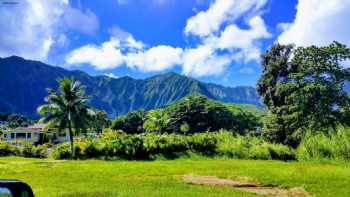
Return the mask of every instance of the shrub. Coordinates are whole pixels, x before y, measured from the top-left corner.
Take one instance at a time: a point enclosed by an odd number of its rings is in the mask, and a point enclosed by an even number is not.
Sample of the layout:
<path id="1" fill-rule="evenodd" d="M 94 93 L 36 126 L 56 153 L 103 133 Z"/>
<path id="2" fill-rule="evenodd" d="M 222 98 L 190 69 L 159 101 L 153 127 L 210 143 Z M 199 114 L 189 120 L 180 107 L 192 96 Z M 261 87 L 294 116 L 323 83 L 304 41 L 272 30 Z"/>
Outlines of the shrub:
<path id="1" fill-rule="evenodd" d="M 154 158 L 160 155 L 166 158 L 172 158 L 177 157 L 175 153 L 183 152 L 187 151 L 189 148 L 188 143 L 186 137 L 182 135 L 170 134 L 164 134 L 160 135 L 152 134 L 148 134 L 144 136 L 143 137 L 143 146 L 145 154 L 148 158 Z"/>
<path id="2" fill-rule="evenodd" d="M 135 135 L 128 135 L 124 133 L 120 133 L 115 132 L 111 133 L 105 134 L 97 144 L 95 144 L 95 152 L 99 152 L 100 156 L 112 157 L 116 157 L 128 159 L 133 159 L 142 158 L 143 156 L 143 141 L 139 136 Z"/>
<path id="3" fill-rule="evenodd" d="M 322 160 L 326 159 L 341 160 L 350 160 L 350 128 L 346 127 L 339 127 L 334 131 L 329 131 L 329 134 L 323 133 L 318 131 L 317 134 L 311 134 L 316 132 L 308 131 L 306 135 L 297 149 L 297 156 L 299 160 Z"/>
<path id="4" fill-rule="evenodd" d="M 293 150 L 287 146 L 279 144 L 274 144 L 266 142 L 263 138 L 259 137 L 247 136 L 241 136 L 239 135 L 235 136 L 227 132 L 222 131 L 217 134 L 218 143 L 216 152 L 221 155 L 224 155 L 232 158 L 243 159 L 260 159 L 267 160 L 265 159 L 288 160 L 293 160 L 296 158 Z"/>
<path id="5" fill-rule="evenodd" d="M 55 159 L 67 159 L 71 157 L 70 147 L 69 143 L 61 143 L 63 144 L 59 144 L 55 146 L 52 152 L 52 157 Z"/>
<path id="6" fill-rule="evenodd" d="M 101 155 L 101 149 L 100 147 L 97 139 L 88 139 L 86 145 L 85 149 L 85 153 L 88 158 L 97 157 Z"/>
<path id="7" fill-rule="evenodd" d="M 279 144 L 268 144 L 268 148 L 271 159 L 282 160 L 286 161 L 289 160 L 296 160 L 296 155 L 294 150 L 289 147 L 285 145 Z"/>
<path id="8" fill-rule="evenodd" d="M 198 133 L 191 135 L 182 135 L 173 133 L 169 134 L 157 134 L 149 133 L 141 135 L 133 135 L 107 129 L 99 138 L 76 139 L 74 142 L 76 159 L 95 158 L 124 159 L 147 159 L 164 158 L 171 159 L 190 154 L 214 155 L 215 154 L 222 155 L 234 158 L 245 159 L 280 159 L 285 160 L 294 159 L 294 152 L 284 145 L 272 144 L 265 142 L 262 138 L 249 136 L 232 135 L 232 132 L 228 132 L 223 130 L 219 132 L 214 132 Z M 57 159 L 65 159 L 70 158 L 70 149 L 68 143 L 56 145 L 53 151 L 53 157 Z"/>
<path id="9" fill-rule="evenodd" d="M 15 156 L 20 154 L 20 151 L 18 147 L 11 144 L 11 143 L 3 141 L 0 141 L 0 156 Z"/>
<path id="10" fill-rule="evenodd" d="M 47 158 L 49 153 L 48 150 L 48 146 L 47 144 L 39 145 L 35 146 L 31 143 L 25 142 L 21 148 L 21 155 L 25 156 L 23 157 L 40 158 Z"/>
<path id="11" fill-rule="evenodd" d="M 197 133 L 193 135 L 188 137 L 188 142 L 191 150 L 195 152 L 206 154 L 212 154 L 215 152 L 217 143 L 217 137 L 215 133 L 211 133 L 213 134 L 206 132 L 208 133 Z"/>

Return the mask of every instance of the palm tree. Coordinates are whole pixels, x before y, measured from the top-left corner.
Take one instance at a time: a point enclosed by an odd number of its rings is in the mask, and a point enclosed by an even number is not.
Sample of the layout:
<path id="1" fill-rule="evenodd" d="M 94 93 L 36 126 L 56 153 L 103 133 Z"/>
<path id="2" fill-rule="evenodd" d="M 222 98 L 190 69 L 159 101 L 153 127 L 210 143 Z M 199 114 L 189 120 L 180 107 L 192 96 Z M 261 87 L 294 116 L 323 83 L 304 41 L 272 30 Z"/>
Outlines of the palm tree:
<path id="1" fill-rule="evenodd" d="M 155 126 L 158 132 L 161 133 L 163 132 L 163 128 L 164 130 L 167 126 L 170 120 L 168 118 L 166 112 L 165 114 L 162 110 L 155 113 L 153 117 L 151 117 L 155 124 Z"/>
<path id="2" fill-rule="evenodd" d="M 49 123 L 49 125 L 54 125 L 58 127 L 60 131 L 64 129 L 68 128 L 71 149 L 71 153 L 72 159 L 74 156 L 73 131 L 77 132 L 80 129 L 86 130 L 87 120 L 92 117 L 94 113 L 88 105 L 89 99 L 85 94 L 85 88 L 79 81 L 75 81 L 74 79 L 66 77 L 58 80 L 59 90 L 57 91 L 51 88 L 48 88 L 49 95 L 45 99 L 46 104 L 39 106 L 37 110 L 42 117 L 40 121 L 42 122 Z"/>

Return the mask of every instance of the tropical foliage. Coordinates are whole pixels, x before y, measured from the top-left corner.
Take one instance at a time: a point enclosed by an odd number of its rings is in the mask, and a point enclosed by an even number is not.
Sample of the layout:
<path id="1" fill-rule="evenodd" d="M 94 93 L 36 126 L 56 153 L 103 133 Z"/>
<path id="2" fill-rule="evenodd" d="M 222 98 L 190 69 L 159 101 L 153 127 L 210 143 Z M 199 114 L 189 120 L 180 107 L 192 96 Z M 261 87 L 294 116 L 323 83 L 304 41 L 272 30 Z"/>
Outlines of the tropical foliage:
<path id="1" fill-rule="evenodd" d="M 35 122 L 35 120 L 34 118 L 25 116 L 20 114 L 12 113 L 7 113 L 9 112 L 1 113 L 0 111 L 0 121 L 2 121 L 6 123 L 6 127 L 7 126 L 11 128 L 21 127 L 25 127 Z"/>
<path id="2" fill-rule="evenodd" d="M 143 125 L 146 119 L 146 113 L 144 110 L 140 110 L 138 111 L 134 111 L 122 116 L 117 117 L 113 122 L 111 128 L 115 130 L 121 130 L 127 133 L 132 134 L 142 133 L 145 131 Z"/>
<path id="3" fill-rule="evenodd" d="M 220 129 L 228 129 L 239 133 L 243 133 L 246 131 L 253 130 L 259 126 L 259 117 L 252 114 L 232 105 L 228 106 L 199 95 L 191 95 L 193 96 L 186 97 L 162 109 L 152 110 L 146 113 L 146 112 L 142 110 L 128 113 L 127 115 L 121 116 L 115 119 L 111 128 L 117 130 L 121 130 L 127 133 L 144 133 L 142 132 L 171 133 L 190 134 L 207 131 L 217 131 Z"/>
<path id="4" fill-rule="evenodd" d="M 107 128 L 111 126 L 111 121 L 108 116 L 106 112 L 102 110 L 96 109 L 92 109 L 94 113 L 94 115 L 88 119 L 87 126 L 88 124 L 89 129 L 92 133 L 96 133 L 98 134 L 102 133 L 103 129 Z"/>
<path id="5" fill-rule="evenodd" d="M 253 137 L 235 136 L 230 132 L 225 131 L 206 133 L 197 133 L 193 135 L 169 134 L 154 134 L 150 133 L 143 135 L 136 135 L 110 130 L 106 130 L 100 138 L 95 138 L 79 139 L 75 140 L 76 151 L 75 156 L 82 159 L 87 158 L 124 159 L 152 159 L 163 158 L 172 159 L 185 156 L 193 153 L 196 154 L 211 156 L 224 156 L 232 158 L 249 159 L 269 159 L 292 160 L 296 158 L 293 150 L 286 146 L 282 145 L 268 143 L 259 137 Z M 54 158 L 59 159 L 65 159 L 70 157 L 68 144 L 60 144 L 55 147 L 53 153 Z"/>
<path id="6" fill-rule="evenodd" d="M 84 86 L 79 82 L 69 78 L 58 79 L 59 91 L 49 88 L 47 89 L 50 95 L 45 98 L 46 103 L 38 108 L 38 112 L 42 117 L 41 122 L 48 122 L 52 126 L 56 126 L 60 130 L 68 128 L 71 147 L 71 152 L 73 158 L 74 156 L 74 151 L 73 140 L 74 132 L 77 133 L 80 131 L 85 131 L 88 124 L 88 120 L 91 119 L 94 113 L 88 106 L 89 98 L 85 94 Z"/>
<path id="7" fill-rule="evenodd" d="M 329 132 L 323 132 L 321 131 L 317 132 L 309 130 L 305 136 L 302 140 L 300 145 L 298 147 L 297 152 L 297 156 L 299 160 L 344 160 L 350 160 L 350 127 L 345 127 L 339 126 L 335 131 Z"/>
<path id="8" fill-rule="evenodd" d="M 350 125 L 350 98 L 344 90 L 344 83 L 350 79 L 350 70 L 341 66 L 342 62 L 350 59 L 350 49 L 339 43 L 335 42 L 328 46 L 320 47 L 313 46 L 296 48 L 292 45 L 284 45 L 274 44 L 263 56 L 262 61 L 263 73 L 257 84 L 257 89 L 269 111 L 269 114 L 265 122 L 265 127 L 268 133 L 268 137 L 275 141 L 284 143 L 296 147 L 308 129 L 315 131 L 331 128 L 335 128 L 337 124 Z"/>

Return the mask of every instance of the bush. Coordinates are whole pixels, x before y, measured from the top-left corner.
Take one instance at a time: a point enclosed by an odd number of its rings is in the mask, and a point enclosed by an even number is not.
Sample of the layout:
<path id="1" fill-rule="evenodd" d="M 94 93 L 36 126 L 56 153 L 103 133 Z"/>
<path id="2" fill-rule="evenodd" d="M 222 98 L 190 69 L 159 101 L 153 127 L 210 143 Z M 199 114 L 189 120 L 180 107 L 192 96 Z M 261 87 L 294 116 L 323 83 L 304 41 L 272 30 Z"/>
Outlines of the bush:
<path id="1" fill-rule="evenodd" d="M 173 158 L 177 157 L 177 153 L 184 152 L 188 150 L 189 148 L 187 140 L 185 136 L 173 134 L 164 134 L 160 135 L 152 134 L 148 134 L 142 137 L 144 138 L 143 146 L 145 154 L 148 158 L 155 158 L 159 156 L 162 156 L 166 158 Z"/>
<path id="2" fill-rule="evenodd" d="M 112 147 L 107 147 L 108 156 L 114 156 L 127 159 L 141 159 L 144 157 L 143 152 L 143 142 L 142 138 L 136 135 L 129 135 L 123 134 L 125 135 L 120 135 L 120 137 L 115 140 L 114 139 L 111 143 Z"/>
<path id="3" fill-rule="evenodd" d="M 306 135 L 297 149 L 297 156 L 299 160 L 330 160 L 328 159 L 337 160 L 350 160 L 350 128 L 346 127 L 339 127 L 334 131 L 329 131 L 329 134 L 323 133 L 318 131 L 317 134 L 311 134 L 316 132 L 308 131 Z"/>
<path id="4" fill-rule="evenodd" d="M 288 160 L 295 159 L 295 155 L 293 150 L 286 146 L 278 144 L 272 144 L 265 141 L 259 137 L 234 135 L 230 132 L 223 130 L 216 132 L 197 133 L 192 135 L 182 135 L 173 133 L 169 134 L 159 134 L 149 133 L 141 135 L 129 134 L 109 129 L 106 129 L 102 135 L 98 138 L 75 138 L 74 143 L 75 159 L 84 159 L 93 158 L 108 159 L 151 160 L 159 158 L 173 159 L 184 156 L 195 155 L 218 155 L 241 159 L 273 159 Z M 14 155 L 28 157 L 44 158 L 48 156 L 49 148 L 47 144 L 37 146 L 27 143 L 23 143 L 18 147 L 9 143 L 0 142 L 0 156 L 5 156 Z M 66 142 L 53 147 L 51 156 L 55 159 L 71 159 L 70 143 Z"/>
<path id="5" fill-rule="evenodd" d="M 292 149 L 289 147 L 285 145 L 279 144 L 268 144 L 268 148 L 271 159 L 282 160 L 286 161 L 289 160 L 296 160 L 296 155 L 294 149 Z"/>
<path id="6" fill-rule="evenodd" d="M 259 137 L 247 136 L 241 136 L 239 135 L 235 136 L 231 133 L 220 131 L 222 132 L 217 133 L 217 137 L 218 141 L 217 148 L 216 152 L 220 155 L 228 156 L 228 157 L 240 159 L 260 159 L 265 160 L 269 159 L 284 160 L 293 160 L 296 158 L 295 154 L 293 150 L 287 146 L 279 144 L 274 144 L 266 142 L 263 138 Z"/>
<path id="7" fill-rule="evenodd" d="M 61 143 L 63 144 L 59 144 L 55 146 L 52 152 L 52 157 L 55 159 L 67 159 L 71 157 L 71 154 L 70 147 L 69 143 Z"/>
<path id="8" fill-rule="evenodd" d="M 20 154 L 20 151 L 18 147 L 11 144 L 11 143 L 3 141 L 0 141 L 0 156 L 15 156 Z"/>
<path id="9" fill-rule="evenodd" d="M 35 146 L 31 143 L 28 142 L 18 141 L 10 143 L 8 142 L 0 141 L 0 156 L 20 156 L 36 158 L 47 158 L 49 154 L 48 147 L 48 145 L 46 144 Z"/>
<path id="10" fill-rule="evenodd" d="M 23 157 L 40 158 L 47 158 L 49 153 L 48 149 L 48 145 L 46 144 L 34 146 L 33 145 L 32 143 L 24 143 L 21 149 L 21 155 L 25 156 Z"/>
<path id="11" fill-rule="evenodd" d="M 216 134 L 217 133 L 198 133 L 188 137 L 188 142 L 191 150 L 195 152 L 206 154 L 210 155 L 211 154 L 215 153 L 216 147 L 218 140 Z"/>

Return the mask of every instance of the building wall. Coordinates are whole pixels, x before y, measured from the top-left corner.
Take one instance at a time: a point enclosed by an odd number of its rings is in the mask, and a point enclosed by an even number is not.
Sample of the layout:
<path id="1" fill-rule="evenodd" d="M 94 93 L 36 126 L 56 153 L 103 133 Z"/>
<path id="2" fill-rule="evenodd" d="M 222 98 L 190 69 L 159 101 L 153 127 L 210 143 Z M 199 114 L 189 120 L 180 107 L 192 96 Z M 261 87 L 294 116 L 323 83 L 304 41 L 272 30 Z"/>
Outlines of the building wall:
<path id="1" fill-rule="evenodd" d="M 8 141 L 23 140 L 35 143 L 35 142 L 39 142 L 40 138 L 40 134 L 43 133 L 35 130 L 29 130 L 25 128 L 17 128 L 13 130 L 4 131 L 3 135 L 0 137 L 4 140 Z M 68 132 L 67 130 L 64 134 L 57 135 L 57 137 L 60 143 L 69 141 L 69 137 Z"/>

